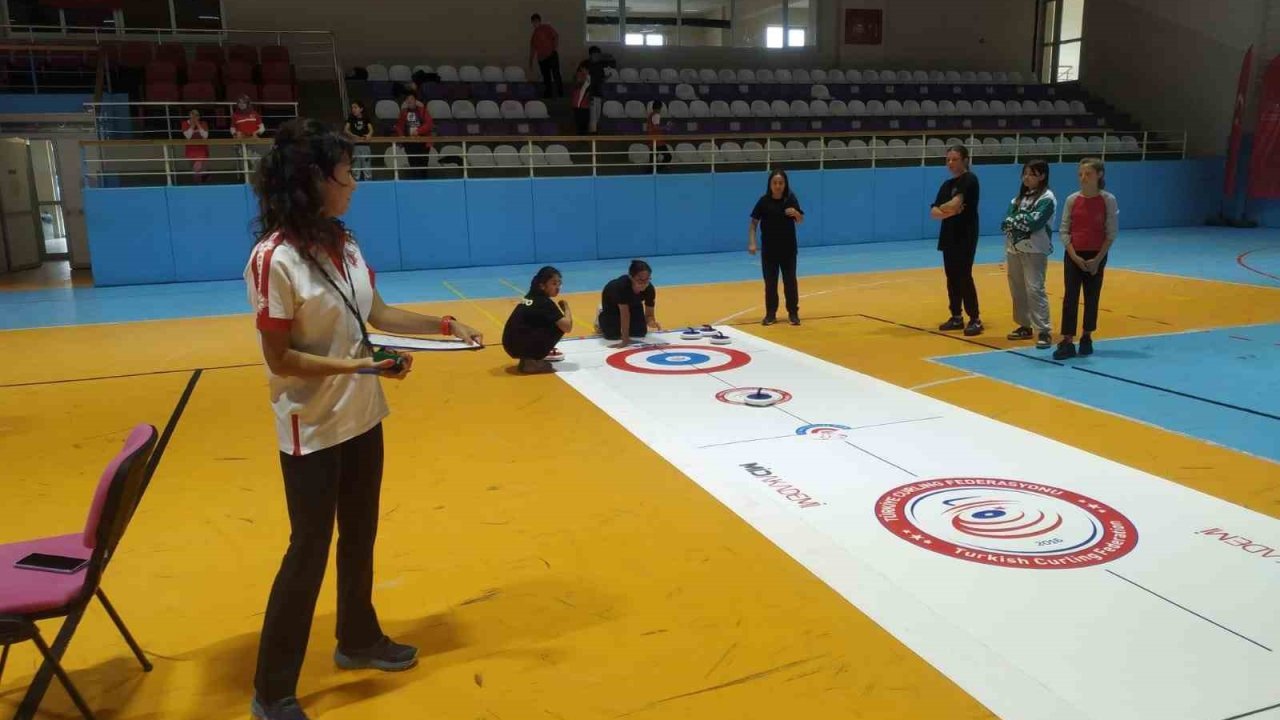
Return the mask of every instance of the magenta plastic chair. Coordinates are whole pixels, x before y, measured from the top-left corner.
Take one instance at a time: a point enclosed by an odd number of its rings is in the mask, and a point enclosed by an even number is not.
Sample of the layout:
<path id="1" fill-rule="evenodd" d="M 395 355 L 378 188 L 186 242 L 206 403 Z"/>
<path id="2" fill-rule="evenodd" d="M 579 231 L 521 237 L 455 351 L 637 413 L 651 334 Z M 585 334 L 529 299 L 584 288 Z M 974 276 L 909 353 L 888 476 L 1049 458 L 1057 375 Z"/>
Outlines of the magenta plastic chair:
<path id="1" fill-rule="evenodd" d="M 132 430 L 119 453 L 108 464 L 99 479 L 83 532 L 0 545 L 0 672 L 2 676 L 10 645 L 29 640 L 35 644 L 45 660 L 15 718 L 33 717 L 52 673 L 59 679 L 86 720 L 93 720 L 93 715 L 59 663 L 82 616 L 96 596 L 146 672 L 153 668 L 100 587 L 102 576 L 135 510 L 147 485 L 148 462 L 158 438 L 155 427 L 143 423 Z M 88 558 L 86 568 L 69 575 L 15 568 L 15 562 L 33 552 Z M 35 621 L 63 617 L 64 622 L 52 647 L 42 638 Z"/>

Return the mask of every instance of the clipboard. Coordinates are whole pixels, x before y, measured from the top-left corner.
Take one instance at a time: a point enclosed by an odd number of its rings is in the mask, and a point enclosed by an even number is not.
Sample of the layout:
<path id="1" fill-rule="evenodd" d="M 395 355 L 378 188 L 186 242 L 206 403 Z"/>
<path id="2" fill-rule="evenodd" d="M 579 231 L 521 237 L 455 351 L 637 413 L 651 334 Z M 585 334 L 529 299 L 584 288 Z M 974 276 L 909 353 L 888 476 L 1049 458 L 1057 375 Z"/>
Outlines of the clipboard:
<path id="1" fill-rule="evenodd" d="M 456 338 L 442 339 L 423 338 L 400 336 L 376 333 L 369 333 L 369 341 L 374 345 L 400 351 L 418 352 L 425 351 L 443 351 L 478 350 L 483 349 L 484 345 L 472 345 Z"/>

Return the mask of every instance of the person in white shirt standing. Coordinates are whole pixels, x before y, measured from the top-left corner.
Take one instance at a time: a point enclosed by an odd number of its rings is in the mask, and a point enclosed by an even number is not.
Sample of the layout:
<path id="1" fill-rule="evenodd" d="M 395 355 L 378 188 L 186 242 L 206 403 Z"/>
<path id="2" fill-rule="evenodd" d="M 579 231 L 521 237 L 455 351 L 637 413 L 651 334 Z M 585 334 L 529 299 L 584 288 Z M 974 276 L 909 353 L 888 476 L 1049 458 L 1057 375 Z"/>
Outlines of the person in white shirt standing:
<path id="1" fill-rule="evenodd" d="M 370 345 L 366 323 L 391 333 L 452 335 L 468 343 L 482 344 L 481 334 L 450 317 L 432 317 L 388 307 L 377 292 L 374 271 L 367 266 L 357 243 L 341 222 L 356 185 L 351 173 L 352 143 L 315 120 L 298 119 L 283 126 L 255 172 L 254 187 L 259 201 L 261 233 L 244 273 L 267 368 L 291 528 L 290 543 L 270 593 L 260 644 L 251 714 L 263 720 L 307 720 L 296 698 L 298 680 L 336 521 L 339 535 L 337 552 L 338 596 L 336 664 L 345 669 L 405 670 L 417 663 L 417 648 L 393 642 L 382 632 L 372 603 L 373 561 L 383 460 L 382 421 L 389 412 L 378 378 L 404 379 L 413 366 L 412 356 L 383 353 Z"/>

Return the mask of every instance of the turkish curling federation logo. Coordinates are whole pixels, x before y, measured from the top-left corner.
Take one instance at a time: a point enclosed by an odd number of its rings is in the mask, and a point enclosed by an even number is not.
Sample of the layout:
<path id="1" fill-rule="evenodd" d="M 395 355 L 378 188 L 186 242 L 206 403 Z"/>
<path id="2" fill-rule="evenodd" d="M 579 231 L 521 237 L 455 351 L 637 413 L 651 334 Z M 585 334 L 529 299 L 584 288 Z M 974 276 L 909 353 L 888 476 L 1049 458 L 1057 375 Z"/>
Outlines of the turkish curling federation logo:
<path id="1" fill-rule="evenodd" d="M 795 430 L 795 435 L 805 436 L 809 436 L 824 440 L 838 440 L 847 438 L 846 432 L 852 428 L 843 425 L 826 423 L 820 423 L 818 424 L 808 424 L 800 427 Z"/>
<path id="2" fill-rule="evenodd" d="M 1064 569 L 1101 565 L 1128 554 L 1137 545 L 1138 533 L 1133 523 L 1116 509 L 1085 496 L 1055 487 L 1013 480 L 982 478 L 949 478 L 912 483 L 887 491 L 877 502 L 877 516 L 886 529 L 913 545 L 950 557 L 983 564 L 1038 569 Z"/>

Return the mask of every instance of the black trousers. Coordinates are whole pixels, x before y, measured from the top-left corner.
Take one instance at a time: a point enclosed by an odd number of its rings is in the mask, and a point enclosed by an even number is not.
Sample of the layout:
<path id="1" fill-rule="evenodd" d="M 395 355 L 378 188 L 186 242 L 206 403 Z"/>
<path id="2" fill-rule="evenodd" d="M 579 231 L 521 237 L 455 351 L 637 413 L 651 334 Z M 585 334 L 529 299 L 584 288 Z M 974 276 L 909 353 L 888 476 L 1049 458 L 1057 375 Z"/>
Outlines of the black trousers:
<path id="1" fill-rule="evenodd" d="M 297 684 L 307 646 L 318 596 L 324 576 L 336 517 L 339 536 L 337 551 L 337 646 L 347 651 L 369 648 L 384 636 L 372 603 L 373 559 L 379 514 L 379 501 L 383 464 L 383 437 L 381 423 L 368 432 L 335 446 L 303 456 L 280 455 L 291 528 L 289 544 L 272 588 L 265 615 L 255 677 L 256 696 L 265 705 L 297 694 Z"/>
<path id="2" fill-rule="evenodd" d="M 616 307 L 612 308 L 602 308 L 598 318 L 598 322 L 603 336 L 609 340 L 621 340 L 621 317 Z M 647 334 L 647 323 L 643 304 L 638 303 L 630 306 L 630 312 L 629 335 L 634 338 L 642 337 Z"/>
<path id="3" fill-rule="evenodd" d="M 540 360 L 545 358 L 563 337 L 564 333 L 558 327 L 542 328 L 521 327 L 517 328 L 513 327 L 503 333 L 502 344 L 505 351 L 512 359 L 531 359 Z"/>
<path id="4" fill-rule="evenodd" d="M 1066 336 L 1074 336 L 1077 331 L 1077 323 L 1079 299 L 1082 289 L 1084 297 L 1083 333 L 1088 334 L 1096 330 L 1100 296 L 1103 284 L 1106 257 L 1100 264 L 1096 274 L 1091 275 L 1082 270 L 1068 257 L 1064 256 L 1064 269 L 1065 291 L 1062 308 L 1062 318 L 1061 335 Z M 1077 255 L 1087 260 L 1098 256 L 1098 251 L 1077 251 Z"/>
<path id="5" fill-rule="evenodd" d="M 585 108 L 574 108 L 573 113 L 577 134 L 582 135 L 587 135 L 590 131 L 590 124 L 591 110 L 589 106 Z"/>
<path id="6" fill-rule="evenodd" d="M 969 315 L 970 319 L 976 319 L 980 317 L 978 297 L 972 271 L 977 247 L 977 241 L 945 245 L 942 249 L 950 312 L 952 317 L 960 317 L 962 308 Z"/>
<path id="7" fill-rule="evenodd" d="M 779 306 L 778 287 L 778 274 L 782 276 L 786 306 L 788 314 L 798 314 L 798 284 L 796 272 L 797 256 L 795 252 L 776 254 L 766 252 L 760 257 L 765 288 L 765 309 L 767 317 L 775 317 Z"/>
<path id="8" fill-rule="evenodd" d="M 561 74 L 558 52 L 554 52 L 546 58 L 538 61 L 539 68 L 544 84 L 544 97 L 564 96 L 563 80 Z"/>

